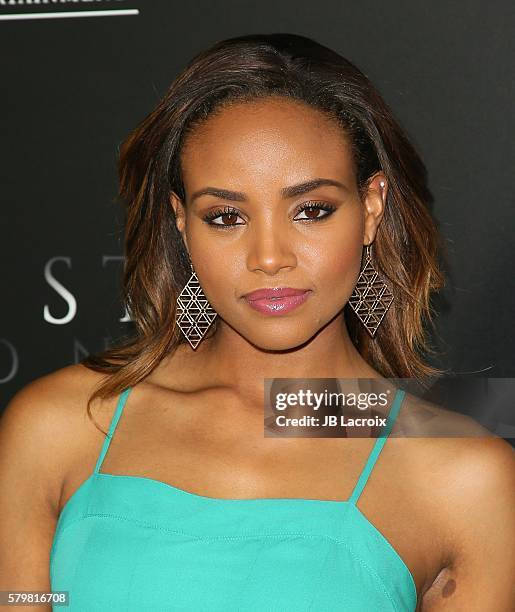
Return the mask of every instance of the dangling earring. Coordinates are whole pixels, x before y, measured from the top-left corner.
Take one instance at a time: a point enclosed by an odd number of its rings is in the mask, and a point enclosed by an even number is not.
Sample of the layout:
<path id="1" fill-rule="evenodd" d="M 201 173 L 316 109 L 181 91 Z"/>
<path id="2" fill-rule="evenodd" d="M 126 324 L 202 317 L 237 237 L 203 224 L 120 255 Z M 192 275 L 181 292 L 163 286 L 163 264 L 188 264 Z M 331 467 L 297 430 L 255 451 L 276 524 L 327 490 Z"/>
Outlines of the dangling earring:
<path id="1" fill-rule="evenodd" d="M 382 320 L 393 301 L 393 295 L 386 284 L 379 277 L 379 275 L 372 263 L 371 254 L 371 246 L 366 244 L 366 250 L 364 264 L 362 268 L 353 292 L 349 299 L 349 303 L 352 308 L 373 339 Z"/>
<path id="2" fill-rule="evenodd" d="M 191 271 L 191 275 L 188 281 L 179 295 L 177 299 L 176 322 L 180 328 L 184 336 L 188 341 L 192 348 L 195 349 L 204 337 L 217 315 L 216 311 L 212 307 L 203 292 L 198 279 L 190 261 Z"/>

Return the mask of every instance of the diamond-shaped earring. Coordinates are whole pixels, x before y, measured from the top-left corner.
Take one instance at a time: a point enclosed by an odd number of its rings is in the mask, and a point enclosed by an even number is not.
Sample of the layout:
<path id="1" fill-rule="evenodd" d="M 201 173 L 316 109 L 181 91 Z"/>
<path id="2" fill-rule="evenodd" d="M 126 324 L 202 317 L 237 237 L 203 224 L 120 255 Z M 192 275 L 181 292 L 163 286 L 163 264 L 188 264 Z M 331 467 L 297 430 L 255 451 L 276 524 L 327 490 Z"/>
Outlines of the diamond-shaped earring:
<path id="1" fill-rule="evenodd" d="M 216 311 L 212 307 L 203 292 L 196 274 L 191 263 L 191 275 L 188 281 L 179 295 L 177 299 L 176 321 L 184 336 L 188 341 L 192 348 L 195 349 L 204 337 L 217 315 Z"/>
<path id="2" fill-rule="evenodd" d="M 394 299 L 393 295 L 386 284 L 380 277 L 372 262 L 370 245 L 366 245 L 366 250 L 364 264 L 362 268 L 353 292 L 349 299 L 349 303 L 352 308 L 373 339 L 379 326 Z"/>

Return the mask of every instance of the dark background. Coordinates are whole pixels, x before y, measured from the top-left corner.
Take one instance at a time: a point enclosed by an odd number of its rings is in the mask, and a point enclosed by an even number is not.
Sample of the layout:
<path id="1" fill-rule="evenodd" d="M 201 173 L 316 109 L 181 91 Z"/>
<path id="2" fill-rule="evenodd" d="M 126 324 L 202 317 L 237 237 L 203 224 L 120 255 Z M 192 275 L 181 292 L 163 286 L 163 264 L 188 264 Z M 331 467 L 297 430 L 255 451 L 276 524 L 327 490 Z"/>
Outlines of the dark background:
<path id="1" fill-rule="evenodd" d="M 377 86 L 425 160 L 435 198 L 434 212 L 450 252 L 449 284 L 438 301 L 437 332 L 433 342 L 440 353 L 432 362 L 463 376 L 514 377 L 515 254 L 514 243 L 514 116 L 515 10 L 512 1 L 481 2 L 474 0 L 441 3 L 317 1 L 283 0 L 279 2 L 110 0 L 33 6 L 8 6 L 4 0 L 0 14 L 139 8 L 140 15 L 0 21 L 1 221 L 0 261 L 2 277 L 0 308 L 0 410 L 26 382 L 76 361 L 128 330 L 119 296 L 121 265 L 123 212 L 115 202 L 117 150 L 124 137 L 154 107 L 180 69 L 196 53 L 220 39 L 249 33 L 288 32 L 306 35 L 333 48 L 356 64 Z M 60 323 L 44 320 L 45 305 L 52 317 L 70 319 Z"/>

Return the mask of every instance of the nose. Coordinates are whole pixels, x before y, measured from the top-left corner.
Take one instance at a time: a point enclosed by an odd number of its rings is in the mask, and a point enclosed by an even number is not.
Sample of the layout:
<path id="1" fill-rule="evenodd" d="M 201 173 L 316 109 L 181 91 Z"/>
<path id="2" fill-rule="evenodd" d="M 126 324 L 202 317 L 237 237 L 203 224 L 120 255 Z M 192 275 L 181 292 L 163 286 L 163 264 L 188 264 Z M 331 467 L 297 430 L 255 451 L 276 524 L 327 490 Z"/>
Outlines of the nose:
<path id="1" fill-rule="evenodd" d="M 260 271 L 268 275 L 274 275 L 285 268 L 295 268 L 297 264 L 297 259 L 294 250 L 294 246 L 286 228 L 281 226 L 272 227 L 271 224 L 263 223 L 258 226 L 255 226 L 249 238 L 249 247 L 247 259 L 247 267 L 249 271 Z"/>

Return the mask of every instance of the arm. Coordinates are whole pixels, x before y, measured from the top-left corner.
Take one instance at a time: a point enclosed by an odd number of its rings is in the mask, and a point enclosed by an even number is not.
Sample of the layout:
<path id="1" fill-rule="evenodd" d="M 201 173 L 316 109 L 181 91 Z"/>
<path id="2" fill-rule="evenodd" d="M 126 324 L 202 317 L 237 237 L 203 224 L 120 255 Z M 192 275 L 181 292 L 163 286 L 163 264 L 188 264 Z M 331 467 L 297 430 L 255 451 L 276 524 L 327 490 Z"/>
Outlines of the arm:
<path id="1" fill-rule="evenodd" d="M 50 591 L 49 556 L 57 519 L 64 470 L 60 466 L 60 449 L 62 442 L 63 421 L 55 402 L 55 385 L 51 376 L 38 379 L 25 387 L 15 395 L 2 414 L 0 420 L 0 590 L 15 591 L 39 590 Z M 50 605 L 24 606 L 24 610 L 52 610 Z"/>
<path id="2" fill-rule="evenodd" d="M 462 439 L 458 446 L 455 455 L 450 461 L 448 476 L 452 483 L 452 494 L 442 501 L 449 541 L 449 549 L 452 553 L 448 568 L 423 597 L 420 609 L 424 612 L 443 612 L 461 610 L 469 612 L 513 612 L 515 605 L 515 455 L 511 446 L 499 438 Z"/>

